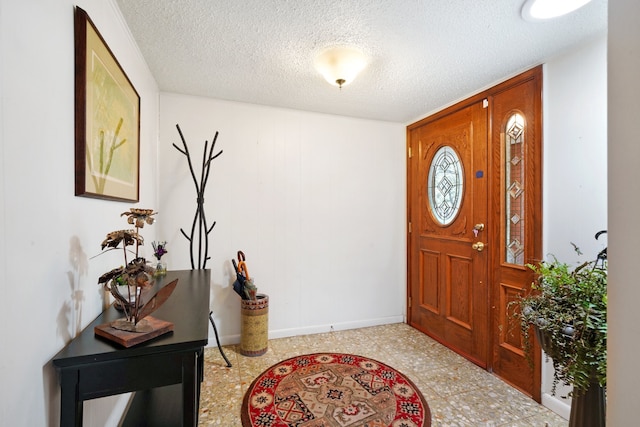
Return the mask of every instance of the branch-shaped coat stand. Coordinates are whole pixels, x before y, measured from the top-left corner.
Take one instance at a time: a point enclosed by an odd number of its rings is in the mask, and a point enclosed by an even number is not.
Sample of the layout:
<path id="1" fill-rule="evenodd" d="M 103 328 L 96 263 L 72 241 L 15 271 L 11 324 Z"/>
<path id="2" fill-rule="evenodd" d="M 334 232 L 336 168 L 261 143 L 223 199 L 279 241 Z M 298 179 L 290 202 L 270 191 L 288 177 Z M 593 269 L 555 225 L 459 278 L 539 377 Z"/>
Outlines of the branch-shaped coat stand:
<path id="1" fill-rule="evenodd" d="M 205 269 L 207 261 L 210 257 L 208 256 L 209 242 L 209 235 L 217 223 L 214 221 L 212 225 L 208 227 L 204 209 L 204 195 L 210 172 L 212 161 L 222 154 L 222 150 L 215 154 L 213 154 L 218 134 L 217 130 L 210 146 L 207 140 L 205 143 L 202 160 L 202 164 L 199 182 L 194 169 L 192 159 L 186 141 L 178 124 L 175 125 L 182 141 L 183 148 L 178 147 L 174 142 L 173 146 L 186 157 L 192 178 L 196 189 L 197 199 L 197 207 L 191 227 L 191 231 L 189 236 L 181 227 L 180 231 L 190 244 L 190 250 L 191 268 L 195 270 L 194 256 L 194 252 L 196 244 L 196 227 L 197 229 L 197 240 L 198 260 L 197 269 Z M 220 344 L 217 329 L 212 316 L 212 310 L 208 315 L 214 331 L 218 348 L 228 367 L 232 366 L 224 353 Z"/>

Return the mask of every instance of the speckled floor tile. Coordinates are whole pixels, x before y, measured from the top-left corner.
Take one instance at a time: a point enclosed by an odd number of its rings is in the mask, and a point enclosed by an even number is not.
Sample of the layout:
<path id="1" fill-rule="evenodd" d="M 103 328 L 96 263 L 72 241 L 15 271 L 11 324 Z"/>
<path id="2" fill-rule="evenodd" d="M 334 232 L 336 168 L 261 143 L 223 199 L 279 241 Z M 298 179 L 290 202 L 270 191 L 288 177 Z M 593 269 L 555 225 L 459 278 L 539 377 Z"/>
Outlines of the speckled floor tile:
<path id="1" fill-rule="evenodd" d="M 223 346 L 225 354 L 233 366 L 229 369 L 216 346 L 205 349 L 205 373 L 201 393 L 199 426 L 241 427 L 240 409 L 244 393 L 255 378 L 271 366 L 282 360 L 303 354 L 329 352 L 352 353 L 372 358 L 396 368 L 415 383 L 426 399 L 432 414 L 432 427 L 546 427 L 567 427 L 568 422 L 511 387 L 498 378 L 473 364 L 419 331 L 405 324 L 399 323 L 389 325 L 269 340 L 267 353 L 258 357 L 241 356 L 238 346 Z"/>
<path id="2" fill-rule="evenodd" d="M 450 404 L 450 402 L 444 399 L 433 399 L 428 402 L 431 412 L 432 427 L 470 427 L 475 425 L 480 426 L 482 424 L 474 424 L 473 420 L 469 419 L 460 409 Z"/>
<path id="3" fill-rule="evenodd" d="M 482 426 L 493 423 L 497 426 L 512 422 L 521 417 L 511 412 L 503 399 L 504 395 L 490 389 L 482 388 L 451 396 L 446 400 L 450 405 L 457 408 L 468 418 L 474 421 L 478 425 Z"/>
<path id="4" fill-rule="evenodd" d="M 553 412 L 549 411 L 544 411 L 535 416 L 523 419 L 516 422 L 508 423 L 497 427 L 568 427 L 568 421 Z"/>
<path id="5" fill-rule="evenodd" d="M 499 384 L 501 381 L 486 371 L 469 362 L 463 363 L 456 363 L 440 368 L 419 374 L 421 378 L 427 381 L 431 384 L 431 388 L 442 397 L 446 397 L 462 393 L 481 388 L 485 389 L 489 389 Z"/>

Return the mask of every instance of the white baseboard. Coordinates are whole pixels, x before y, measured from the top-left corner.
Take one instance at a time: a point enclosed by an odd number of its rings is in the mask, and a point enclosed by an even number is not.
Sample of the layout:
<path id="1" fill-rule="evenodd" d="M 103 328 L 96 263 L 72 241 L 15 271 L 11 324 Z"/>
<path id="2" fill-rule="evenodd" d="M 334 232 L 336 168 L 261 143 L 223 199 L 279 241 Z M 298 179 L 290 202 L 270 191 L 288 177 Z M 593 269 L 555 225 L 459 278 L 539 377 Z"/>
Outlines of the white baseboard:
<path id="1" fill-rule="evenodd" d="M 561 400 L 554 396 L 548 393 L 543 393 L 541 397 L 542 405 L 554 412 L 565 419 L 569 421 L 571 406 L 565 401 Z"/>
<path id="2" fill-rule="evenodd" d="M 281 329 L 277 330 L 270 330 L 267 338 L 272 339 L 284 338 L 294 336 L 314 334 L 327 332 L 353 329 L 404 322 L 404 316 L 396 316 L 358 321 L 309 326 L 305 327 Z M 220 345 L 234 345 L 240 343 L 240 334 L 220 336 Z M 215 335 L 210 334 L 207 347 L 213 347 L 217 346 Z"/>

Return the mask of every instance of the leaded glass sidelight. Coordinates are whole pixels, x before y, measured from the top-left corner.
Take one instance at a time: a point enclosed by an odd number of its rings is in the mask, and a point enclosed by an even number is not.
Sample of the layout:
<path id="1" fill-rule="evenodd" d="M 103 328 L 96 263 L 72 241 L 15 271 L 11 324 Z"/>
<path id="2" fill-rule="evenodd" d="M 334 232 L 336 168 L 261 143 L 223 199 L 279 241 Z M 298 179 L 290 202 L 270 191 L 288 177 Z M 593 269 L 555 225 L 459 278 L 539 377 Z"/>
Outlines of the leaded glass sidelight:
<path id="1" fill-rule="evenodd" d="M 525 126 L 524 117 L 518 113 L 514 113 L 506 119 L 505 134 L 505 193 L 505 210 L 504 214 L 505 230 L 506 262 L 511 264 L 524 265 L 525 200 L 524 163 L 523 159 L 525 144 Z"/>
<path id="2" fill-rule="evenodd" d="M 462 202 L 464 178 L 462 165 L 458 156 L 454 149 L 449 146 L 443 146 L 435 153 L 429 169 L 427 188 L 429 207 L 435 219 L 442 225 L 448 225 L 453 221 L 458 213 Z"/>

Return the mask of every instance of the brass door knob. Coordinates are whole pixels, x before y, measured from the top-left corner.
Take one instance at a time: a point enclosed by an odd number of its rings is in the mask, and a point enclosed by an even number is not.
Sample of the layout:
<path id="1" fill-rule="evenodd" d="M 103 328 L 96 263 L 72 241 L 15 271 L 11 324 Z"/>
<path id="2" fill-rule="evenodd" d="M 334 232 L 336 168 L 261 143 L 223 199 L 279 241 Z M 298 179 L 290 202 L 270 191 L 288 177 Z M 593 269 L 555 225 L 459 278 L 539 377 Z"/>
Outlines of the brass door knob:
<path id="1" fill-rule="evenodd" d="M 472 243 L 472 248 L 477 251 L 480 252 L 485 248 L 485 244 L 482 242 L 477 242 L 473 244 Z"/>

